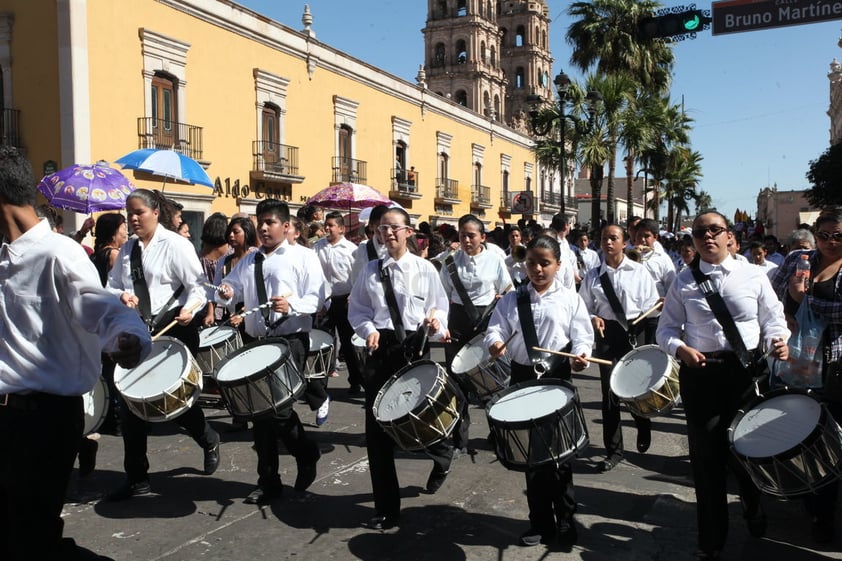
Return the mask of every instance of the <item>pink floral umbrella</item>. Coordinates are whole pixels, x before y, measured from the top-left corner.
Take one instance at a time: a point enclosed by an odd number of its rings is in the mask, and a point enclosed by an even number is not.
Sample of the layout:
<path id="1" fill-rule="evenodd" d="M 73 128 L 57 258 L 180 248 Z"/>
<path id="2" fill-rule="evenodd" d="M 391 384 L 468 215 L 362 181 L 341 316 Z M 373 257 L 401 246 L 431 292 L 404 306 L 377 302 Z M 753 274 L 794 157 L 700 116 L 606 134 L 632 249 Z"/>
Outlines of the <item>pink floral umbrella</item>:
<path id="1" fill-rule="evenodd" d="M 306 204 L 316 206 L 332 208 L 345 209 L 373 207 L 382 204 L 389 205 L 393 202 L 389 198 L 373 188 L 362 184 L 352 183 L 339 183 L 323 189 L 307 200 Z"/>

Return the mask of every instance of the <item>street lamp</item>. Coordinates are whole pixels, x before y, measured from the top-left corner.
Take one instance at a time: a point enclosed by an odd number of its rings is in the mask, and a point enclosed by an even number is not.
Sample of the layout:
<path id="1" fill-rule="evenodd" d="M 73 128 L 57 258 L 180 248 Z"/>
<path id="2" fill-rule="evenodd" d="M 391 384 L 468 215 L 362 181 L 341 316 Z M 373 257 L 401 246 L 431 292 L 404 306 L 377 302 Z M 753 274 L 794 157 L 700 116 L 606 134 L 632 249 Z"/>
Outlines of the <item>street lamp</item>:
<path id="1" fill-rule="evenodd" d="M 586 97 L 587 105 L 588 119 L 584 121 L 575 115 L 566 114 L 566 108 L 571 79 L 561 70 L 554 80 L 554 84 L 558 95 L 557 114 L 553 119 L 541 123 L 538 109 L 544 100 L 541 96 L 531 95 L 527 99 L 532 105 L 529 115 L 533 134 L 537 136 L 545 136 L 551 132 L 553 124 L 557 120 L 560 133 L 559 143 L 561 176 L 561 191 L 560 205 L 562 214 L 566 211 L 565 189 L 566 163 L 566 151 L 565 136 L 566 130 L 565 121 L 570 120 L 578 134 L 582 135 L 592 132 L 599 103 L 602 101 L 602 96 L 598 91 L 592 90 L 588 92 Z"/>

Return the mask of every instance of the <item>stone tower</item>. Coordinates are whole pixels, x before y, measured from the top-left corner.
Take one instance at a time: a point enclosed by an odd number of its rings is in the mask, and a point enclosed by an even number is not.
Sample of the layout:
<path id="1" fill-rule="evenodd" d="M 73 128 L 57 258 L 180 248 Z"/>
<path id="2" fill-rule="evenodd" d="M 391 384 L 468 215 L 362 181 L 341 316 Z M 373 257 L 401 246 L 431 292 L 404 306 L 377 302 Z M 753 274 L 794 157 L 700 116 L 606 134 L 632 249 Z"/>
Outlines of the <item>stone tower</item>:
<path id="1" fill-rule="evenodd" d="M 502 121 L 516 128 L 522 128 L 529 109 L 526 99 L 532 93 L 551 100 L 553 93 L 550 74 L 552 61 L 549 50 L 549 16 L 545 0 L 428 0 L 428 18 L 423 32 L 425 37 L 425 71 L 429 89 L 490 118 Z"/>

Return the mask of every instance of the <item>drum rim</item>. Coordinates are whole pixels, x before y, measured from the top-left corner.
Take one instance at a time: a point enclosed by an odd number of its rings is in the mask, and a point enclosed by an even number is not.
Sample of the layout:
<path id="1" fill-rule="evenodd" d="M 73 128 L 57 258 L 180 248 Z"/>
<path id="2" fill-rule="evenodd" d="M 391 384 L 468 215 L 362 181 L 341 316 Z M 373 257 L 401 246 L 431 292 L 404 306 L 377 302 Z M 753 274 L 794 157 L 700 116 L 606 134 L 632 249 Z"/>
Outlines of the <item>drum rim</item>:
<path id="1" fill-rule="evenodd" d="M 573 401 L 577 401 L 581 404 L 577 388 L 572 382 L 559 378 L 542 378 L 538 379 L 525 381 L 512 385 L 497 393 L 487 403 L 485 409 L 488 422 L 498 424 L 502 427 L 515 430 L 532 427 L 538 421 L 550 418 L 554 415 L 558 414 L 558 409 L 545 415 L 531 419 L 514 421 L 503 421 L 490 416 L 490 412 L 493 406 L 502 398 L 521 389 L 534 386 L 545 385 L 562 386 L 573 391 Z"/>
<path id="2" fill-rule="evenodd" d="M 94 394 L 95 388 L 99 387 L 104 390 L 104 406 L 102 411 L 96 418 L 91 429 L 83 433 L 83 436 L 91 435 L 97 432 L 99 428 L 103 425 L 106 419 L 110 405 L 111 396 L 107 381 L 101 374 L 89 392 L 84 392 Z M 84 414 L 83 425 L 83 432 L 84 430 L 84 419 L 88 418 L 88 416 Z"/>
<path id="3" fill-rule="evenodd" d="M 424 410 L 427 404 L 424 401 L 405 414 L 400 417 L 388 420 L 384 420 L 377 417 L 377 412 L 383 396 L 391 385 L 405 373 L 417 367 L 424 365 L 432 365 L 436 367 L 436 372 L 443 372 L 446 386 L 450 381 L 445 369 L 437 362 L 429 359 L 422 359 L 410 363 L 401 368 L 386 380 L 376 395 L 371 407 L 372 413 L 375 419 L 378 423 L 390 425 L 395 425 L 399 424 L 414 414 Z M 456 385 L 451 383 L 452 387 Z"/>
<path id="4" fill-rule="evenodd" d="M 282 337 L 273 337 L 253 341 L 244 345 L 227 356 L 215 367 L 211 375 L 218 384 L 224 384 L 228 386 L 237 386 L 247 382 L 262 378 L 264 371 L 268 369 L 274 372 L 278 366 L 284 364 L 291 355 L 290 346 L 288 340 Z M 266 365 L 259 371 L 234 380 L 219 380 L 217 375 L 228 362 L 246 351 L 259 346 L 272 344 L 283 343 L 284 347 L 279 358 L 275 361 Z"/>
<path id="5" fill-rule="evenodd" d="M 778 388 L 755 397 L 739 409 L 727 430 L 727 435 L 730 449 L 738 457 L 752 463 L 767 463 L 774 460 L 782 461 L 792 459 L 800 454 L 799 446 L 809 447 L 817 441 L 824 433 L 824 428 L 827 422 L 829 414 L 826 405 L 816 398 L 811 392 L 798 388 Z M 744 417 L 749 412 L 756 406 L 775 397 L 794 394 L 806 396 L 817 402 L 820 408 L 819 418 L 815 426 L 805 439 L 786 451 L 779 454 L 768 456 L 747 456 L 737 451 L 734 440 L 734 434 L 739 423 Z"/>
<path id="6" fill-rule="evenodd" d="M 612 368 L 609 379 L 609 389 L 618 399 L 624 402 L 640 400 L 651 393 L 660 389 L 667 383 L 666 381 L 672 373 L 676 382 L 680 381 L 678 375 L 679 366 L 678 362 L 670 355 L 662 350 L 658 345 L 652 344 L 647 344 L 636 347 L 623 355 Z M 614 378 L 614 374 L 626 360 L 629 355 L 636 354 L 646 350 L 655 350 L 659 353 L 667 357 L 668 365 L 671 367 L 668 372 L 662 374 L 660 378 L 661 384 L 655 387 L 650 387 L 642 393 L 634 396 L 618 395 L 615 390 L 612 382 Z"/>
<path id="7" fill-rule="evenodd" d="M 239 334 L 239 329 L 229 325 L 212 325 L 198 330 L 199 340 L 200 349 L 210 348 L 214 346 L 214 344 L 206 345 L 202 345 L 202 340 L 201 338 L 203 333 L 213 330 L 214 332 L 218 332 L 222 330 L 234 334 Z M 215 344 L 225 343 L 231 337 L 226 337 L 228 338 L 222 340 Z"/>
<path id="8" fill-rule="evenodd" d="M 121 396 L 126 397 L 121 386 L 126 373 L 136 370 L 138 367 L 151 358 L 152 352 L 150 349 L 150 354 L 141 362 L 133 368 L 125 368 L 117 364 L 113 374 L 113 380 L 115 388 Z M 174 337 L 162 335 L 157 337 L 152 343 L 151 350 L 158 344 L 162 345 L 165 343 L 172 345 L 173 343 L 182 348 L 186 353 L 187 358 L 192 358 L 195 363 L 196 358 L 184 342 Z M 130 399 L 137 399 L 141 396 L 129 396 Z M 192 362 L 188 359 L 187 364 L 188 365 Z M 201 373 L 201 368 L 196 364 Z"/>

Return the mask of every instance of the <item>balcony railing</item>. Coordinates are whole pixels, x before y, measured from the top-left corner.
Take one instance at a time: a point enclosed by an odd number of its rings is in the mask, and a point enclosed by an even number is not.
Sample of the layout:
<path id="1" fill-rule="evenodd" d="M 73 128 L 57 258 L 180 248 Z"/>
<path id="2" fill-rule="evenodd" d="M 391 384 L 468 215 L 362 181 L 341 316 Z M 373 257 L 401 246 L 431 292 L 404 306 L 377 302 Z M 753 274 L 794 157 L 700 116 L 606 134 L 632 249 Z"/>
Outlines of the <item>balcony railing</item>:
<path id="1" fill-rule="evenodd" d="M 7 146 L 21 147 L 20 126 L 20 111 L 13 109 L 4 109 L 0 114 L 0 118 L 2 118 L 2 122 L 0 122 L 0 144 Z"/>
<path id="2" fill-rule="evenodd" d="M 253 141 L 253 170 L 271 174 L 286 175 L 298 175 L 299 169 L 299 148 L 269 141 L 259 141 Z"/>
<path id="3" fill-rule="evenodd" d="M 394 180 L 398 191 L 403 193 L 414 194 L 418 192 L 419 172 L 412 170 L 407 170 L 392 168 L 391 171 L 391 176 Z"/>
<path id="4" fill-rule="evenodd" d="M 458 186 L 458 182 L 459 181 L 445 178 L 436 178 L 436 196 L 438 199 L 457 200 L 459 199 Z"/>
<path id="5" fill-rule="evenodd" d="M 500 209 L 511 209 L 511 200 L 512 194 L 506 190 L 501 193 L 500 204 Z"/>
<path id="6" fill-rule="evenodd" d="M 491 188 L 486 186 L 478 185 L 471 185 L 471 203 L 474 204 L 484 206 L 491 206 Z"/>
<path id="7" fill-rule="evenodd" d="M 202 127 L 177 122 L 169 120 L 155 119 L 147 117 L 139 117 L 138 124 L 139 148 L 171 149 L 196 160 L 202 160 Z"/>
<path id="8" fill-rule="evenodd" d="M 542 204 L 557 207 L 561 206 L 562 197 L 561 193 L 549 191 L 542 191 L 541 198 Z"/>
<path id="9" fill-rule="evenodd" d="M 367 183 L 367 162 L 350 158 L 342 157 L 332 157 L 333 183 L 347 182 L 358 183 Z"/>

